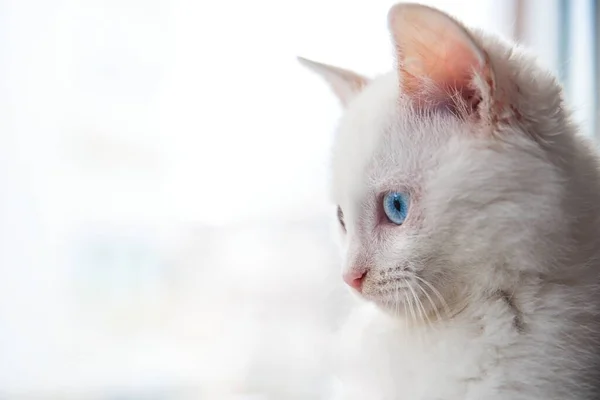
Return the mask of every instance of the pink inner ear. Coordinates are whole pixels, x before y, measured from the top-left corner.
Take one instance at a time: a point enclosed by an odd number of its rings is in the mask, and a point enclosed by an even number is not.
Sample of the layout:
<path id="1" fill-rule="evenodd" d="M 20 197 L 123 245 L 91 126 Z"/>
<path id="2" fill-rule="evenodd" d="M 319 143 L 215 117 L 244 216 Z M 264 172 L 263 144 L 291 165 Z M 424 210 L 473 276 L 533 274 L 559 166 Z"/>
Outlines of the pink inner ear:
<path id="1" fill-rule="evenodd" d="M 472 106 L 479 102 L 483 94 L 477 92 L 472 82 L 475 74 L 484 75 L 485 81 L 489 82 L 490 71 L 485 54 L 480 50 L 466 30 L 456 21 L 439 11 L 425 6 L 410 4 L 398 4 L 391 9 L 389 15 L 389 25 L 396 46 L 399 72 L 403 92 L 415 100 L 419 104 L 432 104 L 437 105 L 451 103 L 454 95 L 458 94 L 464 104 Z"/>

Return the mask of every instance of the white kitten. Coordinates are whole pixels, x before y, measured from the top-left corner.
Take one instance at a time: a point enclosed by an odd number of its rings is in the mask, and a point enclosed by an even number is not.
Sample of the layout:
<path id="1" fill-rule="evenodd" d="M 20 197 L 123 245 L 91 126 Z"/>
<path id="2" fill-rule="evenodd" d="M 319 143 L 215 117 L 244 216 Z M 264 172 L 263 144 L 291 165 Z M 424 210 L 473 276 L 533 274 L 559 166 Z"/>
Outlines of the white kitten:
<path id="1" fill-rule="evenodd" d="M 590 144 L 576 134 L 556 79 L 519 48 L 478 32 L 470 31 L 441 11 L 415 4 L 397 4 L 387 15 L 398 63 L 395 72 L 371 80 L 345 70 L 301 59 L 303 63 L 326 78 L 345 107 L 333 153 L 333 198 L 338 208 L 345 261 L 343 277 L 366 302 L 355 312 L 342 335 L 336 399 L 385 400 L 597 399 L 600 394 L 600 318 L 600 180 L 597 157 Z"/>

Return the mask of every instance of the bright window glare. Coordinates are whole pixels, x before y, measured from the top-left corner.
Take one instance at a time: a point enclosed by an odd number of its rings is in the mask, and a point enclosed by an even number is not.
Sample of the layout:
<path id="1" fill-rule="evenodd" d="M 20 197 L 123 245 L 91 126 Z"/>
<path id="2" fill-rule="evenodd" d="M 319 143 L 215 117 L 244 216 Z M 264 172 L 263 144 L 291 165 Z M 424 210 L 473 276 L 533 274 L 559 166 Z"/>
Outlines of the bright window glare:
<path id="1" fill-rule="evenodd" d="M 0 398 L 10 398 L 136 398 L 195 398 L 196 392 L 215 400 L 226 400 L 228 395 L 258 393 L 267 386 L 272 399 L 292 399 L 284 387 L 274 386 L 272 375 L 308 399 L 318 398 L 325 388 L 319 353 L 327 344 L 327 333 L 343 312 L 344 290 L 339 285 L 335 248 L 329 236 L 328 156 L 339 107 L 326 85 L 296 62 L 297 55 L 375 75 L 391 69 L 392 57 L 385 17 L 393 0 L 240 0 L 218 1 L 153 0 L 7 0 L 0 4 L 1 89 L 0 182 L 0 273 Z M 467 23 L 508 36 L 513 33 L 511 1 L 428 1 L 454 14 Z"/>

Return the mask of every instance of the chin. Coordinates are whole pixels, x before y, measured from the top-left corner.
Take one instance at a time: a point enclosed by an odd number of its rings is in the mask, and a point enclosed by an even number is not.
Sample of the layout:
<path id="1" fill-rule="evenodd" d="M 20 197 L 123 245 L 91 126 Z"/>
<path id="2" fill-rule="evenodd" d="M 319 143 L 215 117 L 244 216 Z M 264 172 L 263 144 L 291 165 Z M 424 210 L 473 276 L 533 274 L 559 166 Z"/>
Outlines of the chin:
<path id="1" fill-rule="evenodd" d="M 363 299 L 374 304 L 380 309 L 388 314 L 417 323 L 422 322 L 428 324 L 441 319 L 448 313 L 447 305 L 439 292 L 431 293 L 426 292 L 422 287 L 418 286 L 407 285 L 392 291 L 383 291 L 368 287 L 360 294 Z"/>

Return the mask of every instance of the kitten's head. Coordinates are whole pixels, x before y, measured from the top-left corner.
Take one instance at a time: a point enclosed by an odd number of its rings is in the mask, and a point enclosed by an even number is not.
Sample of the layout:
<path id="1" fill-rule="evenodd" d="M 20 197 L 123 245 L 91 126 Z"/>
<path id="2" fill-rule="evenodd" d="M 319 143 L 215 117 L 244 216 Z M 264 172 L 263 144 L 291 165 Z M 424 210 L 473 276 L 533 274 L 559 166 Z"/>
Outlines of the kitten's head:
<path id="1" fill-rule="evenodd" d="M 446 14 L 431 8 L 414 4 L 398 4 L 389 11 L 388 19 L 397 61 L 394 72 L 371 80 L 349 71 L 302 59 L 301 62 L 324 77 L 340 99 L 345 109 L 334 144 L 332 195 L 338 210 L 339 228 L 345 260 L 343 270 L 344 280 L 365 298 L 392 312 L 434 314 L 447 304 L 451 313 L 456 312 L 473 298 L 510 290 L 523 276 L 539 274 L 561 253 L 557 238 L 563 235 L 566 224 L 564 212 L 564 169 L 554 159 L 551 141 L 560 142 L 571 136 L 562 106 L 561 89 L 553 77 L 539 68 L 524 54 L 500 41 L 469 30 Z"/>

